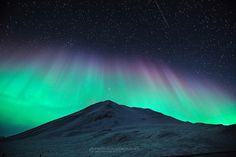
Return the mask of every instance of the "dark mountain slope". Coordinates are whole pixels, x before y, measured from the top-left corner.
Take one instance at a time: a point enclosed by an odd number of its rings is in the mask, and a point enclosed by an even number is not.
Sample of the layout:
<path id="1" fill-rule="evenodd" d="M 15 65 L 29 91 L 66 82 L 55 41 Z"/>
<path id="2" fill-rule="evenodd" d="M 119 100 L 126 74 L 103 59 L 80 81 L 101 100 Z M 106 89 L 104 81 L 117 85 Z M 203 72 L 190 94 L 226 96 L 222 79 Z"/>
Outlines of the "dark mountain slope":
<path id="1" fill-rule="evenodd" d="M 79 156 L 84 157 L 93 156 L 97 157 L 112 156 L 122 156 L 133 157 L 142 156 L 146 157 L 167 156 L 226 156 L 235 154 L 236 148 L 236 125 L 227 126 L 219 125 L 211 125 L 198 123 L 194 124 L 187 122 L 183 122 L 176 119 L 148 109 L 133 108 L 117 104 L 111 101 L 104 101 L 92 105 L 80 111 L 58 119 L 22 133 L 7 138 L 0 142 L 0 153 L 3 152 L 9 156 L 17 157 L 38 156 L 41 154 L 42 156 L 71 157 L 75 157 Z"/>
<path id="2" fill-rule="evenodd" d="M 49 136 L 53 134 L 58 136 L 59 135 L 65 135 L 75 131 L 80 132 L 86 132 L 97 131 L 107 129 L 114 129 L 128 127 L 142 127 L 150 125 L 156 125 L 178 123 L 184 123 L 173 118 L 151 110 L 147 109 L 136 108 L 132 108 L 122 105 L 117 104 L 109 100 L 106 101 L 97 103 L 90 106 L 82 110 L 69 115 L 50 122 L 22 133 L 18 134 L 14 136 L 10 137 L 11 139 L 26 138 L 36 136 Z"/>

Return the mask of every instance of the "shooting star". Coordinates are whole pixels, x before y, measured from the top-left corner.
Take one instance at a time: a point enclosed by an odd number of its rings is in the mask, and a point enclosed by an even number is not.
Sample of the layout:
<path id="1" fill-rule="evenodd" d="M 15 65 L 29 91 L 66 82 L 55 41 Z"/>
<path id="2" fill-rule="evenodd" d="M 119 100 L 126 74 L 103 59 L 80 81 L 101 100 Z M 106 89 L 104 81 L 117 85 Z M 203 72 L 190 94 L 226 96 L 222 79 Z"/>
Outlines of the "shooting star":
<path id="1" fill-rule="evenodd" d="M 163 19 L 163 20 L 167 27 L 169 27 L 168 21 L 167 20 L 160 6 L 157 1 L 158 0 L 150 0 L 149 3 L 150 4 L 152 2 L 155 4 L 159 11 Z"/>

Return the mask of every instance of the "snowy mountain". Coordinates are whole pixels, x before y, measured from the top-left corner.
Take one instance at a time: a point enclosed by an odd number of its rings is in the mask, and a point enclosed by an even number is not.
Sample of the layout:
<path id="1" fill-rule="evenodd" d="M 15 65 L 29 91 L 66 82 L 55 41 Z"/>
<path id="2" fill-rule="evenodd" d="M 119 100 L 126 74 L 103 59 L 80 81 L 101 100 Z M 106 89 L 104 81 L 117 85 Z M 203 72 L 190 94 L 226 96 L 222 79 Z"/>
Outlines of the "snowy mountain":
<path id="1" fill-rule="evenodd" d="M 231 156 L 236 154 L 236 125 L 229 126 L 200 124 L 194 124 L 187 122 L 183 122 L 173 118 L 148 109 L 134 108 L 116 104 L 110 100 L 94 104 L 80 111 L 53 121 L 19 134 L 9 137 L 0 143 L 0 152 L 7 156 L 64 156 L 77 156 L 81 157 L 86 156 L 161 156 L 192 155 L 199 156 L 229 155 Z"/>

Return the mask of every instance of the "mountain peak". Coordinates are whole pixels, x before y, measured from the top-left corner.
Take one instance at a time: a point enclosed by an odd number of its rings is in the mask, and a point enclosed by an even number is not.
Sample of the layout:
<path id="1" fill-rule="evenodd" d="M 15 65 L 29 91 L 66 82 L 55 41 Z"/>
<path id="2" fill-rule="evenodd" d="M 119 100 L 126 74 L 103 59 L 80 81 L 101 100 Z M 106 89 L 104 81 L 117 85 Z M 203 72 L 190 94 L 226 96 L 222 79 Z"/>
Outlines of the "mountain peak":
<path id="1" fill-rule="evenodd" d="M 43 137 L 51 136 L 57 135 L 56 136 L 62 135 L 60 136 L 69 136 L 82 133 L 80 132 L 85 132 L 100 131 L 105 129 L 112 130 L 129 127 L 145 127 L 149 125 L 171 124 L 176 123 L 181 123 L 181 122 L 173 118 L 154 111 L 140 108 L 134 108 L 123 105 L 120 105 L 110 100 L 104 100 L 106 101 L 99 102 L 91 105 L 84 109 L 64 117 L 58 119 L 35 128 L 20 134 L 19 134 L 14 137 L 21 138 L 36 136 L 45 136 Z"/>
<path id="2" fill-rule="evenodd" d="M 113 109 L 111 108 L 116 109 L 121 108 L 121 106 L 126 107 L 123 105 L 121 105 L 114 102 L 110 100 L 106 100 L 104 101 L 98 102 L 89 106 L 83 110 L 86 111 L 93 111 L 98 110 L 103 111 L 101 110 Z"/>
<path id="3" fill-rule="evenodd" d="M 114 105 L 120 105 L 110 100 L 104 100 L 106 101 L 102 101 L 94 104 L 101 105 L 111 106 Z"/>

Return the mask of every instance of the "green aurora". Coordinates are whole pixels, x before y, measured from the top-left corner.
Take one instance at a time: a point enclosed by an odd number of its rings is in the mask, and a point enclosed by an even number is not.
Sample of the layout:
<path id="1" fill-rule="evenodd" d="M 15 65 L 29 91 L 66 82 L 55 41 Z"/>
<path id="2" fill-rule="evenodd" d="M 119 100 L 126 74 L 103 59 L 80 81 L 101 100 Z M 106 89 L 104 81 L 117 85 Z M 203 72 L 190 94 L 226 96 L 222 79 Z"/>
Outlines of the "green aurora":
<path id="1" fill-rule="evenodd" d="M 109 100 L 132 107 L 137 107 L 148 108 L 176 118 L 185 121 L 196 122 L 200 122 L 212 124 L 223 124 L 227 125 L 236 123 L 236 102 L 234 97 L 230 96 L 229 92 L 208 81 L 197 80 L 187 76 L 178 74 L 166 66 L 162 65 L 155 65 L 151 63 L 137 60 L 131 63 L 123 61 L 108 61 L 104 59 L 93 57 L 67 57 L 60 55 L 51 59 L 42 55 L 39 57 L 33 57 L 26 59 L 7 60 L 0 62 L 0 135 L 10 135 L 39 125 L 52 120 L 82 109 L 92 104 L 100 101 Z"/>

